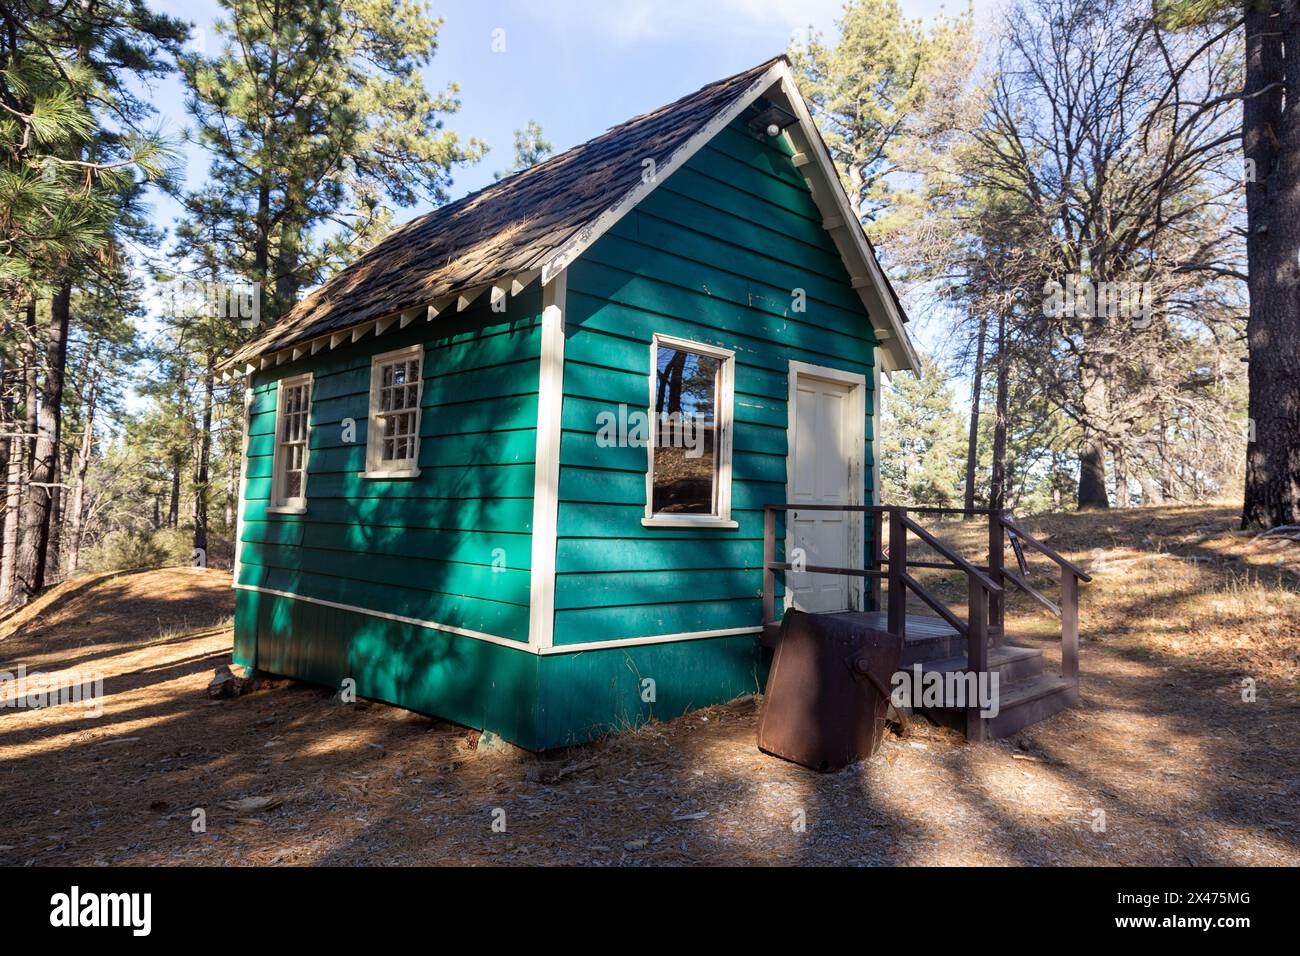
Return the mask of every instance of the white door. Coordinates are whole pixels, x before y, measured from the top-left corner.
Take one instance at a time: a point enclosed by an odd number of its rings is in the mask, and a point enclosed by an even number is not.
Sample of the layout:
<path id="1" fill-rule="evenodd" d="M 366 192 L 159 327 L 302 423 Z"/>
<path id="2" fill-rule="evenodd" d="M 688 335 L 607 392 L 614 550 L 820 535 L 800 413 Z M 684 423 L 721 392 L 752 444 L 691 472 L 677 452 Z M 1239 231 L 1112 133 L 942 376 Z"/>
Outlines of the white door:
<path id="1" fill-rule="evenodd" d="M 798 504 L 854 504 L 860 502 L 860 490 L 854 488 L 861 475 L 856 465 L 864 434 L 864 422 L 854 385 L 792 371 L 792 397 L 788 502 L 795 506 L 788 513 L 787 544 L 802 551 L 806 565 L 860 568 L 862 518 L 842 511 L 800 510 Z M 860 579 L 842 575 L 788 572 L 787 577 L 788 605 L 809 612 L 833 612 L 859 606 L 854 597 L 860 592 Z M 855 533 L 860 541 L 854 546 Z"/>

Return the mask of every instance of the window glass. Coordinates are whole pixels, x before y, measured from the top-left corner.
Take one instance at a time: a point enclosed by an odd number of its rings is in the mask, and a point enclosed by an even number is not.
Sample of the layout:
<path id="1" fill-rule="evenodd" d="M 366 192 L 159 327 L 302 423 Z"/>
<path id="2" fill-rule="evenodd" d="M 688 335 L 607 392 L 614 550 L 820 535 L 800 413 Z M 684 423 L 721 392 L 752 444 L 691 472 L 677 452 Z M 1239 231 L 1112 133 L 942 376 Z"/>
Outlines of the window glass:
<path id="1" fill-rule="evenodd" d="M 275 504 L 283 505 L 301 502 L 305 493 L 306 462 L 311 382 L 307 380 L 281 386 L 279 394 L 276 465 L 277 465 Z"/>
<path id="2" fill-rule="evenodd" d="M 654 514 L 716 514 L 718 471 L 717 414 L 721 359 L 685 350 L 661 345 L 656 350 L 657 361 L 653 431 L 655 440 L 652 509 Z"/>
<path id="3" fill-rule="evenodd" d="M 421 356 L 417 354 L 380 364 L 375 373 L 376 394 L 372 396 L 371 442 L 376 444 L 375 464 L 381 467 L 406 466 L 414 467 L 418 458 L 419 397 L 421 368 Z"/>

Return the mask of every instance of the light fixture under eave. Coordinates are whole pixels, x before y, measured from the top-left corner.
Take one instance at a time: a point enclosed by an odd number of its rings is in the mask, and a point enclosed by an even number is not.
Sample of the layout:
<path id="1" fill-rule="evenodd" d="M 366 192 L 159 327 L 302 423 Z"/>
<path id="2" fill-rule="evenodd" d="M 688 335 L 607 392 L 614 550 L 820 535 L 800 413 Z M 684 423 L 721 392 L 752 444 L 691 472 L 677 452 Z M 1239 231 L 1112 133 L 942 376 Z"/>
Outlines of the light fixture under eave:
<path id="1" fill-rule="evenodd" d="M 775 137 L 783 130 L 797 122 L 797 117 L 787 110 L 764 98 L 760 98 L 754 105 L 755 112 L 747 121 L 747 126 L 755 136 L 762 136 Z"/>

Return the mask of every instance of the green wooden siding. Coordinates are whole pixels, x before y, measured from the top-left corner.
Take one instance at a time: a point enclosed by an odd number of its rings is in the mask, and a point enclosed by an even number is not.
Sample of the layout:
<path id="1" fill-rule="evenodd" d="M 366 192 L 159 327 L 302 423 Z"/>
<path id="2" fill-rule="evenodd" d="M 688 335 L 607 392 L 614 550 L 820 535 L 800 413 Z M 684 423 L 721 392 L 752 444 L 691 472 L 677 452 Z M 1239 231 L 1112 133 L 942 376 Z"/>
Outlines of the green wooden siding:
<path id="1" fill-rule="evenodd" d="M 502 737 L 530 749 L 543 749 L 555 743 L 540 736 L 537 714 L 539 656 L 510 647 L 422 627 L 262 593 L 236 591 L 236 662 L 337 688 L 345 677 L 355 680 L 358 695 L 449 719 L 473 727 L 490 729 Z M 259 634 L 256 662 L 251 656 L 250 634 Z"/>
<path id="2" fill-rule="evenodd" d="M 762 690 L 766 681 L 770 657 L 753 638 L 745 636 L 673 642 L 540 657 L 538 719 L 536 737 L 546 747 L 565 746 L 636 727 L 651 719 L 669 720 L 701 707 Z"/>
<path id="3" fill-rule="evenodd" d="M 440 318 L 270 370 L 256 378 L 250 424 L 239 582 L 527 642 L 528 634 L 532 513 L 540 341 L 540 291 L 535 287 L 507 304 L 506 314 L 492 312 L 485 297 L 463 314 Z M 377 480 L 360 477 L 365 468 L 371 357 L 416 343 L 425 345 L 418 479 Z M 306 515 L 269 514 L 277 380 L 308 371 L 313 373 Z M 355 442 L 345 444 L 343 421 L 355 421 Z"/>
<path id="4" fill-rule="evenodd" d="M 762 504 L 785 500 L 788 364 L 791 359 L 863 374 L 868 381 L 865 497 L 871 493 L 871 383 L 875 342 L 869 320 L 806 185 L 782 143 L 759 142 L 739 122 L 724 131 L 590 248 L 569 270 L 557 559 L 555 641 L 564 643 L 757 626 L 761 618 Z M 647 457 L 644 447 L 604 448 L 595 443 L 600 412 L 647 408 L 651 338 L 657 332 L 736 351 L 732 513 L 737 529 L 667 529 L 643 527 Z M 792 311 L 792 289 L 806 291 L 806 312 Z"/>

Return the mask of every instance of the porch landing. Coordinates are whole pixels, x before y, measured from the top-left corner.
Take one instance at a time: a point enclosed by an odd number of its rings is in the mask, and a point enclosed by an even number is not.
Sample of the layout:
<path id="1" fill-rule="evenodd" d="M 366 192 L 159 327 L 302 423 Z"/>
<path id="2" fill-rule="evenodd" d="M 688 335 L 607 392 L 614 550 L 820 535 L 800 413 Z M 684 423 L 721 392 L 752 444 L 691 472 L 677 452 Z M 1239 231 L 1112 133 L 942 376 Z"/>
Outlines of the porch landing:
<path id="1" fill-rule="evenodd" d="M 958 651 L 964 656 L 966 650 L 965 639 L 948 623 L 937 617 L 927 615 L 907 614 L 903 663 L 908 666 L 914 661 L 946 657 Z M 848 620 L 862 626 L 884 631 L 888 631 L 887 611 L 838 611 L 826 615 Z M 766 623 L 763 633 L 763 646 L 774 648 L 778 641 L 781 625 L 779 621 Z"/>

